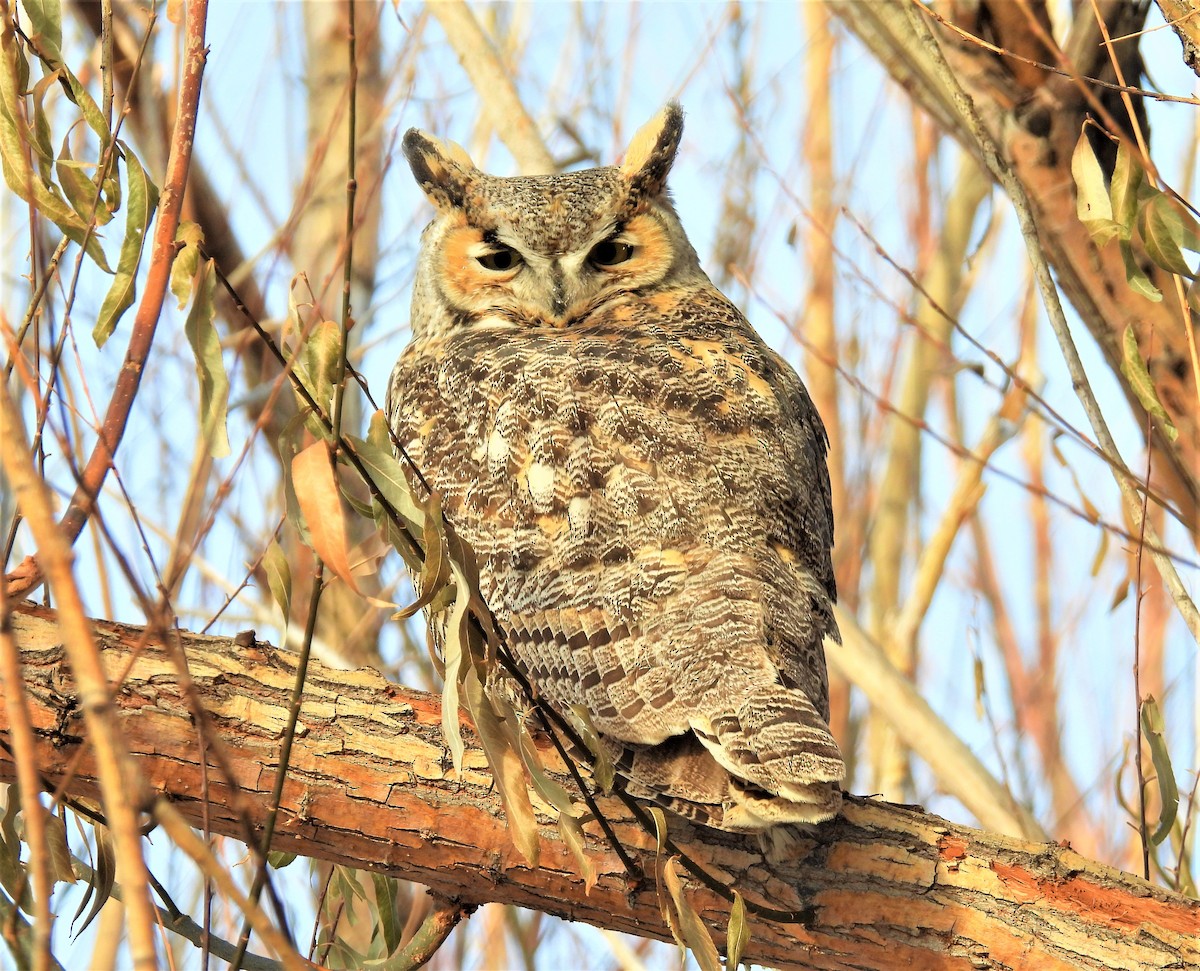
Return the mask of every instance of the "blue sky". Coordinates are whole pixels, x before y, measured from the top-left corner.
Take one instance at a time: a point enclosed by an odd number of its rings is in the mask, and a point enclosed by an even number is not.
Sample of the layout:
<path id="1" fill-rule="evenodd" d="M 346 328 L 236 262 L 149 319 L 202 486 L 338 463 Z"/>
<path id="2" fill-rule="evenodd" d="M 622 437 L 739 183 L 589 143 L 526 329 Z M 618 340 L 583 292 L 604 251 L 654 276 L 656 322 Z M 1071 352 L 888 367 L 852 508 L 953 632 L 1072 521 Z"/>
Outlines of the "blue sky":
<path id="1" fill-rule="evenodd" d="M 679 98 L 688 114 L 683 146 L 671 179 L 676 205 L 703 260 L 710 258 L 720 213 L 720 190 L 727 160 L 742 133 L 729 89 L 736 85 L 739 60 L 750 66 L 749 124 L 764 152 L 753 181 L 757 255 L 756 286 L 730 290 L 768 341 L 798 363 L 801 353 L 772 312 L 801 309 L 808 279 L 802 251 L 788 244 L 790 227 L 806 228 L 795 199 L 808 193 L 800 146 L 805 113 L 804 69 L 807 46 L 799 11 L 791 4 L 748 5 L 741 52 L 734 50 L 726 5 L 699 3 L 589 4 L 543 3 L 504 8 L 522 36 L 519 89 L 557 154 L 573 149 L 558 122 L 564 116 L 610 162 L 633 131 L 669 98 Z M 222 192 L 247 253 L 265 252 L 254 272 L 273 314 L 283 314 L 293 267 L 271 251 L 273 234 L 291 208 L 305 166 L 305 61 L 300 4 L 219 2 L 209 11 L 209 57 L 196 154 Z M 1107 610 L 1123 571 L 1115 539 L 1099 575 L 1090 575 L 1100 531 L 1072 516 L 1054 514 L 1052 534 L 1057 556 L 1057 609 L 1066 635 L 1058 671 L 1071 765 L 1102 815 L 1118 826 L 1110 778 L 1132 728 L 1132 599 Z M 832 89 L 839 198 L 902 266 L 916 266 L 910 223 L 913 113 L 905 96 L 882 80 L 875 62 L 851 41 L 840 47 Z M 922 631 L 922 685 L 930 702 L 996 771 L 999 767 L 992 726 L 976 716 L 972 664 L 980 655 L 1001 733 L 1000 750 L 1011 755 L 1014 743 L 986 608 L 970 591 L 962 542 Z M 118 463 L 123 481 L 149 519 L 173 525 L 194 441 L 195 378 L 178 311 L 163 316 L 151 368 Z M 393 70 L 383 125 L 385 143 L 414 124 L 472 146 L 479 103 L 436 24 L 428 25 L 415 55 L 404 46 L 421 13 L 414 3 L 383 6 L 384 70 Z M 406 337 L 408 287 L 426 205 L 398 153 L 385 184 L 377 287 L 369 307 L 356 307 L 366 351 L 358 362 L 378 398 Z M 855 276 L 861 272 L 901 307 L 911 305 L 910 286 L 881 261 L 855 227 L 844 220 L 837 230 L 839 329 L 855 337 L 860 354 L 845 365 L 872 390 L 883 389 L 897 349 L 910 339 L 889 303 L 878 300 Z M 961 314 L 961 325 L 1008 361 L 1016 355 L 1016 317 L 1029 271 L 1007 200 L 994 193 L 981 215 L 1003 223 L 982 275 Z M 983 506 L 1016 625 L 1025 645 L 1033 640 L 1032 560 L 1026 492 L 991 475 Z M 263 529 L 279 512 L 263 505 L 278 467 L 261 445 L 229 501 L 240 519 L 223 518 L 201 551 L 219 574 L 241 576 Z M 1168 643 L 1166 712 L 1173 756 L 1184 786 L 1197 765 L 1198 703 L 1196 647 L 1176 620 Z M 1181 172 L 1186 146 L 1196 135 L 1194 107 L 1150 103 L 1154 153 L 1169 181 L 1187 195 L 1195 173 Z M 1141 435 L 1085 329 L 1075 326 L 1080 351 L 1126 460 L 1141 463 Z M 954 458 L 926 437 L 921 522 L 923 534 L 932 527 L 953 484 Z M 1039 323 L 1039 348 L 1047 398 L 1073 425 L 1087 428 L 1048 328 Z M 1194 94 L 1197 79 L 1182 65 L 1175 36 L 1160 30 L 1145 41 L 1155 83 L 1172 93 Z M 1116 488 L 1104 467 L 1069 442 L 1061 446 L 1090 499 L 1110 522 L 1122 522 Z M 21 211 L 5 210 L 4 310 L 18 321 L 24 304 Z M 101 408 L 128 332 L 122 329 L 101 353 L 90 344 L 90 325 L 77 338 L 78 359 Z M 999 398 L 993 389 L 967 371 L 957 378 L 967 442 L 975 441 Z M 918 766 L 918 799 L 952 819 L 969 821 L 969 815 Z M 190 627 L 220 602 L 220 591 L 194 574 L 180 599 L 197 610 Z M 151 576 L 131 525 L 112 501 L 115 532 L 143 578 Z M 102 283 L 85 277 L 73 319 L 87 322 L 103 297 Z M 230 431 L 235 454 L 248 431 L 235 372 Z M 1046 470 L 1052 490 L 1078 505 L 1071 475 L 1051 462 Z M 943 145 L 933 177 L 948 186 L 959 162 L 953 145 Z M 484 164 L 496 174 L 513 174 L 512 158 L 494 138 Z M 1019 446 L 1011 443 L 997 455 L 997 465 L 1025 479 Z M 165 28 L 155 48 L 163 67 L 175 64 L 175 34 Z M 117 584 L 116 618 L 138 621 L 137 607 Z M 216 629 L 231 633 L 245 626 L 248 611 L 235 608 Z M 940 431 L 948 427 L 942 399 L 935 394 L 927 420 Z M 841 403 L 848 413 L 873 406 L 847 386 Z M 878 467 L 878 456 L 861 455 L 862 442 L 849 442 L 852 457 Z M 161 566 L 170 541 L 153 537 L 150 544 Z M 954 342 L 963 362 L 983 362 L 980 353 Z M 80 575 L 87 576 L 94 551 L 82 542 Z M 1184 536 L 1173 532 L 1168 542 L 1194 556 Z M 104 613 L 99 590 L 89 589 L 89 607 Z M 1184 569 L 1184 579 L 1195 592 L 1196 571 Z M 595 44 L 580 42 L 579 20 Z M 395 653 L 397 637 L 389 632 L 384 646 Z"/>

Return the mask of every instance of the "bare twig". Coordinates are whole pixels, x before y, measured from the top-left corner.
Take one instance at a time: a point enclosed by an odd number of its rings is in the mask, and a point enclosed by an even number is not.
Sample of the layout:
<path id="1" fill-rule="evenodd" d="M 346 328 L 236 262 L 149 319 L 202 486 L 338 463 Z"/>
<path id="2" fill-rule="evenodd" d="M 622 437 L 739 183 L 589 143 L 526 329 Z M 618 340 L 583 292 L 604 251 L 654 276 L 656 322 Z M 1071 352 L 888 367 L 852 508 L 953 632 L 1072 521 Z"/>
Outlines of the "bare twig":
<path id="1" fill-rule="evenodd" d="M 136 808 L 145 801 L 146 791 L 113 718 L 110 691 L 84 611 L 82 599 L 72 574 L 72 556 L 68 539 L 55 522 L 48 486 L 32 467 L 30 447 L 18 411 L 5 382 L 0 382 L 0 462 L 39 550 L 39 572 L 43 571 L 58 600 L 63 640 L 78 682 L 80 706 L 94 739 L 99 762 L 105 812 L 113 833 L 121 882 L 126 886 L 131 957 L 137 970 L 157 967 L 154 933 L 154 916 L 150 901 Z"/>
<path id="2" fill-rule="evenodd" d="M 1144 529 L 1146 545 L 1193 639 L 1200 640 L 1200 614 L 1170 557 L 1164 554 L 1161 540 L 1151 524 L 1145 523 L 1137 488 L 1131 482 L 1132 474 L 1124 463 L 1091 387 L 1073 339 L 1048 265 L 1042 252 L 1029 201 L 1023 186 L 1000 156 L 999 149 L 981 120 L 974 105 L 950 69 L 924 18 L 925 7 L 915 0 L 909 0 L 905 7 L 911 26 L 924 45 L 935 72 L 950 92 L 959 112 L 979 146 L 988 169 L 1004 188 L 1012 201 L 1044 304 L 1072 380 L 1072 385 L 1091 424 L 1100 451 L 1108 457 L 1128 514 L 1137 529 Z"/>
<path id="3" fill-rule="evenodd" d="M 873 708 L 881 714 L 907 747 L 920 755 L 933 771 L 940 786 L 960 800 L 987 829 L 1041 841 L 1047 838 L 1041 826 L 1025 807 L 1018 805 L 1011 794 L 933 710 L 910 680 L 897 671 L 882 650 L 847 612 L 836 606 L 835 614 L 842 637 L 842 644 L 826 643 L 826 655 L 831 667 L 860 688 Z"/>
<path id="4" fill-rule="evenodd" d="M 46 810 L 40 799 L 42 787 L 37 768 L 33 729 L 31 725 L 21 670 L 19 650 L 13 635 L 9 606 L 3 583 L 0 583 L 0 683 L 10 727 L 9 731 L 18 778 L 19 795 L 25 830 L 24 842 L 29 850 L 28 870 L 32 873 L 33 904 L 32 971 L 47 971 L 52 964 L 51 939 L 51 894 L 53 887 L 50 872 L 50 849 L 47 841 Z"/>
<path id="5" fill-rule="evenodd" d="M 154 818 L 181 851 L 192 859 L 207 877 L 213 880 L 220 890 L 245 917 L 262 940 L 280 960 L 287 971 L 301 971 L 309 966 L 270 921 L 260 907 L 243 893 L 228 871 L 212 854 L 208 847 L 192 830 L 188 822 L 164 799 L 157 799 L 153 810 Z"/>
<path id="6" fill-rule="evenodd" d="M 432 909 L 410 941 L 389 961 L 388 966 L 393 971 L 416 971 L 428 962 L 471 909 L 460 902 L 434 894 L 434 903 Z"/>
<path id="7" fill-rule="evenodd" d="M 175 252 L 175 237 L 179 222 L 198 114 L 200 92 L 207 52 L 205 38 L 208 0 L 194 0 L 187 8 L 185 51 L 177 117 L 172 138 L 172 146 L 158 212 L 150 262 L 143 293 L 133 324 L 124 363 L 118 376 L 100 433 L 59 527 L 72 544 L 82 530 L 111 467 L 124 432 L 143 375 L 162 308 Z M 10 589 L 10 595 L 20 595 L 37 584 L 27 577 Z"/>
<path id="8" fill-rule="evenodd" d="M 429 6 L 430 10 L 439 22 L 483 104 L 492 126 L 515 158 L 522 173 L 527 175 L 553 173 L 557 166 L 538 133 L 536 125 L 523 103 L 491 40 L 483 30 L 468 5 L 460 0 L 444 0 Z"/>

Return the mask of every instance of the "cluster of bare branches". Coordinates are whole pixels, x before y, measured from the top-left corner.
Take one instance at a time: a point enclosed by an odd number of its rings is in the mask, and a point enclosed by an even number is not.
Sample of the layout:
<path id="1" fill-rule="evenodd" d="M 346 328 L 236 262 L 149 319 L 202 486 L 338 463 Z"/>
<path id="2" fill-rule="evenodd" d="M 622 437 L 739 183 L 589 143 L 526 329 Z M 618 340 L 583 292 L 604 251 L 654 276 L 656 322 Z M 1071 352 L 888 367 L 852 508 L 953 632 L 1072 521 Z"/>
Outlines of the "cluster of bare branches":
<path id="1" fill-rule="evenodd" d="M 655 939 L 676 939 L 707 969 L 725 957 L 831 968 L 888 961 L 889 927 L 919 928 L 911 958 L 969 962 L 974 948 L 1101 967 L 1119 954 L 1148 967 L 1195 959 L 1198 752 L 1195 578 L 1200 467 L 1196 167 L 1195 12 L 1164 0 L 1156 27 L 1148 3 L 856 3 L 685 8 L 325 2 L 283 9 L 0 0 L 0 161 L 4 166 L 0 522 L 7 557 L 0 592 L 0 777 L 10 783 L 0 830 L 0 924 L 18 966 L 159 965 L 162 954 L 238 967 L 543 965 L 662 962 Z M 566 756 L 586 751 L 587 726 L 542 717 L 543 741 L 482 697 L 483 668 L 505 649 L 472 585 L 470 558 L 413 471 L 400 465 L 374 399 L 405 336 L 403 303 L 424 215 L 420 194 L 390 173 L 397 133 L 413 124 L 464 142 L 478 163 L 505 175 L 611 162 L 629 131 L 670 97 L 689 108 L 689 132 L 673 183 L 677 205 L 713 277 L 803 374 L 830 433 L 841 644 L 829 644 L 834 730 L 851 766 L 850 789 L 980 824 L 990 835 L 864 803 L 783 869 L 598 790 L 606 768 Z M 409 724 L 376 684 L 360 692 L 360 665 L 443 697 L 403 696 L 420 713 L 395 757 L 409 778 L 403 797 L 384 788 L 370 724 Z M 871 943 L 822 867 L 837 865 L 880 887 Z M 191 627 L 228 636 L 252 627 L 297 653 L 285 664 L 245 634 L 216 644 L 183 635 Z M 921 899 L 956 914 L 976 900 L 978 930 L 949 935 Z M 427 651 L 419 608 L 440 611 L 451 636 L 442 654 Z M 136 633 L 96 632 L 94 616 L 137 624 Z M 371 839 L 346 848 L 354 804 Z M 340 758 L 337 797 L 322 774 L 322 756 Z M 1126 925 L 1108 920 L 1101 898 L 1138 915 Z M 548 913 L 597 923 L 605 936 L 552 920 Z M 386 809 L 398 804 L 416 821 L 388 827 Z M 912 839 L 903 863 L 877 848 Z M 39 592 L 52 614 L 20 603 Z"/>

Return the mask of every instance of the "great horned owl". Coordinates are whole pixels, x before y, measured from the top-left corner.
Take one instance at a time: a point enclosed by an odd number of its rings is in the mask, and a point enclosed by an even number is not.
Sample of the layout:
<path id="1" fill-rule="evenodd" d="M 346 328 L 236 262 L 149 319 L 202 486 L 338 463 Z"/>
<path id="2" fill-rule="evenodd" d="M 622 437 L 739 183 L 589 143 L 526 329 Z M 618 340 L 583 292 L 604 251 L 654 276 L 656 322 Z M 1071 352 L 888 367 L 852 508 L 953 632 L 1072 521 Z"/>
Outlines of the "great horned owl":
<path id="1" fill-rule="evenodd" d="M 386 414 L 399 440 L 441 498 L 446 517 L 477 552 L 481 587 L 514 656 L 543 701 L 563 713 L 581 704 L 613 753 L 630 791 L 706 824 L 733 831 L 759 831 L 781 822 L 818 822 L 837 814 L 845 765 L 829 729 L 824 636 L 834 634 L 833 530 L 824 427 L 800 379 L 704 275 L 664 185 L 682 134 L 682 111 L 672 103 L 635 135 L 622 164 L 547 176 L 502 178 L 478 171 L 462 148 L 410 129 L 402 145 L 417 181 L 437 211 L 424 233 L 412 304 L 412 340 L 391 373 Z"/>

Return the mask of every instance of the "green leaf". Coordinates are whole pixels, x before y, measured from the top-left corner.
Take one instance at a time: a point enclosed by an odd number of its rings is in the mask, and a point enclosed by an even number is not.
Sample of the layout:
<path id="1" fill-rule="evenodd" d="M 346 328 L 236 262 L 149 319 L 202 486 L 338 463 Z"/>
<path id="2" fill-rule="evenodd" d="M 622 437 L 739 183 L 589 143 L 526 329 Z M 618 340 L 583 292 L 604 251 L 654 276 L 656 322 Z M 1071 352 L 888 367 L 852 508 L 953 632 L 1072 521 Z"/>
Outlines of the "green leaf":
<path id="1" fill-rule="evenodd" d="M 89 164 L 75 161 L 71 155 L 69 147 L 69 137 L 64 137 L 61 150 L 55 162 L 55 169 L 63 192 L 73 209 L 85 220 L 91 218 L 94 212 L 96 225 L 104 225 L 111 221 L 112 215 L 107 205 L 98 205 L 97 187 L 91 174 L 95 167 Z"/>
<path id="2" fill-rule="evenodd" d="M 270 867 L 277 870 L 287 868 L 297 857 L 297 853 L 278 850 L 274 850 L 267 853 L 267 862 Z"/>
<path id="3" fill-rule="evenodd" d="M 984 665 L 980 656 L 976 655 L 973 662 L 974 684 L 974 701 L 976 716 L 979 720 L 984 717 L 985 711 L 983 700 L 986 690 Z"/>
<path id="4" fill-rule="evenodd" d="M 29 35 L 35 46 L 49 58 L 57 62 L 61 60 L 62 24 L 61 3 L 57 0 L 22 0 L 21 5 L 29 21 Z"/>
<path id="5" fill-rule="evenodd" d="M 280 608 L 285 619 L 285 630 L 290 614 L 290 606 L 292 590 L 290 568 L 286 555 L 277 541 L 272 539 L 262 560 L 263 568 L 266 574 L 269 588 L 276 603 Z"/>
<path id="6" fill-rule="evenodd" d="M 1162 806 L 1157 826 L 1150 838 L 1152 845 L 1158 846 L 1167 838 L 1176 820 L 1179 798 L 1177 786 L 1165 739 L 1165 724 L 1160 707 L 1152 695 L 1148 695 L 1141 704 L 1140 716 L 1144 737 L 1150 749 L 1156 775 Z"/>
<path id="7" fill-rule="evenodd" d="M 28 66 L 16 42 L 16 34 L 11 31 L 0 31 L 0 159 L 6 183 L 14 193 L 51 221 L 70 239 L 80 245 L 87 239 L 87 253 L 103 271 L 111 273 L 98 239 L 87 231 L 87 224 L 64 199 L 55 185 L 42 179 L 29 166 L 25 151 L 26 144 L 37 146 L 37 137 L 23 124 L 17 105 L 22 98 L 28 75 Z"/>
<path id="8" fill-rule="evenodd" d="M 280 456 L 283 472 L 282 478 L 285 504 L 285 518 L 287 523 L 296 530 L 299 537 L 304 544 L 311 547 L 312 540 L 301 510 L 292 473 L 292 465 L 295 455 L 302 451 L 301 442 L 304 438 L 305 416 L 302 412 L 292 416 L 280 431 L 275 444 Z"/>
<path id="9" fill-rule="evenodd" d="M 331 410 L 335 381 L 340 361 L 342 334 L 340 325 L 331 320 L 325 320 L 312 327 L 305 338 L 296 358 L 295 370 L 314 401 L 327 412 Z"/>
<path id="10" fill-rule="evenodd" d="M 331 905 L 340 901 L 345 905 L 342 913 L 352 927 L 358 920 L 358 909 L 353 905 L 356 900 L 367 901 L 366 889 L 361 882 L 365 874 L 346 866 L 336 865 L 330 885 L 330 891 L 327 899 Z"/>
<path id="11" fill-rule="evenodd" d="M 1176 204 L 1164 194 L 1158 193 L 1140 208 L 1139 215 L 1139 228 L 1148 255 L 1160 268 L 1188 278 L 1196 276 L 1182 256 L 1184 241 L 1184 222 Z"/>
<path id="12" fill-rule="evenodd" d="M 1113 219 L 1113 212 L 1103 173 L 1085 132 L 1081 132 L 1072 155 L 1071 170 L 1076 186 L 1076 205 L 1078 217 L 1088 230 L 1096 245 L 1103 245 L 1118 234 L 1119 228 Z"/>
<path id="13" fill-rule="evenodd" d="M 562 815 L 574 815 L 574 806 L 565 789 L 557 782 L 547 775 L 529 733 L 520 719 L 516 717 L 514 711 L 513 716 L 518 736 L 518 749 L 528 774 L 535 790 Z M 494 707 L 498 702 L 493 698 Z"/>
<path id="14" fill-rule="evenodd" d="M 35 153 L 43 182 L 49 184 L 52 180 L 52 168 L 54 160 L 51 136 L 51 127 L 44 108 L 44 101 L 47 91 L 55 87 L 59 77 L 56 72 L 51 72 L 35 85 L 32 92 L 33 118 L 30 147 Z M 86 219 L 86 214 L 81 212 L 81 216 Z"/>
<path id="15" fill-rule="evenodd" d="M 102 347 L 112 333 L 124 312 L 133 302 L 136 289 L 136 277 L 145 244 L 146 234 L 158 202 L 159 190 L 149 179 L 136 155 L 122 143 L 118 143 L 126 160 L 126 174 L 128 186 L 125 235 L 121 247 L 116 276 L 102 304 L 93 333 L 97 346 Z"/>
<path id="16" fill-rule="evenodd" d="M 1127 281 L 1131 289 L 1154 302 L 1159 302 L 1163 299 L 1161 293 L 1139 266 L 1133 253 L 1131 243 L 1127 240 L 1120 240 L 1120 247 L 1125 266 Z"/>
<path id="17" fill-rule="evenodd" d="M 199 225 L 191 221 L 182 221 L 176 233 L 176 243 L 184 243 L 183 247 L 175 254 L 170 277 L 170 289 L 178 301 L 178 308 L 182 309 L 190 298 L 193 281 L 199 265 L 200 253 L 199 247 L 203 242 L 203 232 Z"/>
<path id="18" fill-rule="evenodd" d="M 731 910 L 726 937 L 726 951 L 727 959 L 726 968 L 730 971 L 735 971 L 741 965 L 741 957 L 750 939 L 750 933 L 744 900 L 738 890 L 733 890 L 734 898 Z"/>
<path id="19" fill-rule="evenodd" d="M 1123 358 L 1121 364 L 1121 369 L 1135 395 L 1145 410 L 1160 421 L 1163 430 L 1169 440 L 1174 441 L 1178 436 L 1178 432 L 1158 397 L 1150 375 L 1140 353 L 1132 325 L 1127 325 L 1123 337 Z"/>
<path id="20" fill-rule="evenodd" d="M 1192 280 L 1187 289 L 1186 294 L 1186 300 L 1192 314 L 1200 315 L 1200 276 Z"/>
<path id="21" fill-rule="evenodd" d="M 375 914 L 383 941 L 383 957 L 390 957 L 400 945 L 403 935 L 404 925 L 399 919 L 399 881 L 379 873 L 371 873 L 376 903 Z"/>
<path id="22" fill-rule="evenodd" d="M 540 840 L 521 760 L 516 752 L 515 733 L 496 716 L 475 668 L 471 667 L 467 672 L 463 682 L 463 694 L 499 792 L 514 845 L 531 866 L 537 867 L 540 849 Z"/>
<path id="23" fill-rule="evenodd" d="M 99 107 L 84 86 L 64 63 L 58 68 L 67 81 L 70 91 L 70 97 L 80 109 L 83 118 L 99 139 L 101 150 L 101 157 L 111 141 L 112 135 Z"/>
<path id="24" fill-rule="evenodd" d="M 1132 232 L 1137 213 L 1139 188 L 1143 185 L 1144 172 L 1140 164 L 1133 156 L 1128 147 L 1128 142 L 1123 139 L 1118 143 L 1117 154 L 1110 189 L 1112 216 L 1118 227 L 1118 236 L 1125 241 L 1132 239 Z"/>
<path id="25" fill-rule="evenodd" d="M 371 419 L 371 430 L 367 441 L 351 436 L 346 437 L 369 474 L 373 483 L 390 505 L 415 535 L 422 535 L 426 513 L 420 500 L 390 448 L 380 446 L 377 428 L 384 420 L 380 411 Z"/>
<path id="26" fill-rule="evenodd" d="M 216 311 L 214 297 L 216 279 L 214 261 L 210 259 L 200 267 L 193 302 L 185 324 L 185 333 L 193 351 L 200 388 L 200 407 L 201 429 L 210 453 L 214 458 L 222 458 L 230 454 L 226 423 L 229 383 L 223 362 L 220 340 L 213 322 Z"/>
<path id="27" fill-rule="evenodd" d="M 418 589 L 418 595 L 415 601 L 393 615 L 393 619 L 402 620 L 412 616 L 429 604 L 445 585 L 449 573 L 443 558 L 444 544 L 444 532 L 441 528 L 442 514 L 438 495 L 435 491 L 424 504 L 425 514 L 421 545 L 425 556 L 414 584 Z"/>

